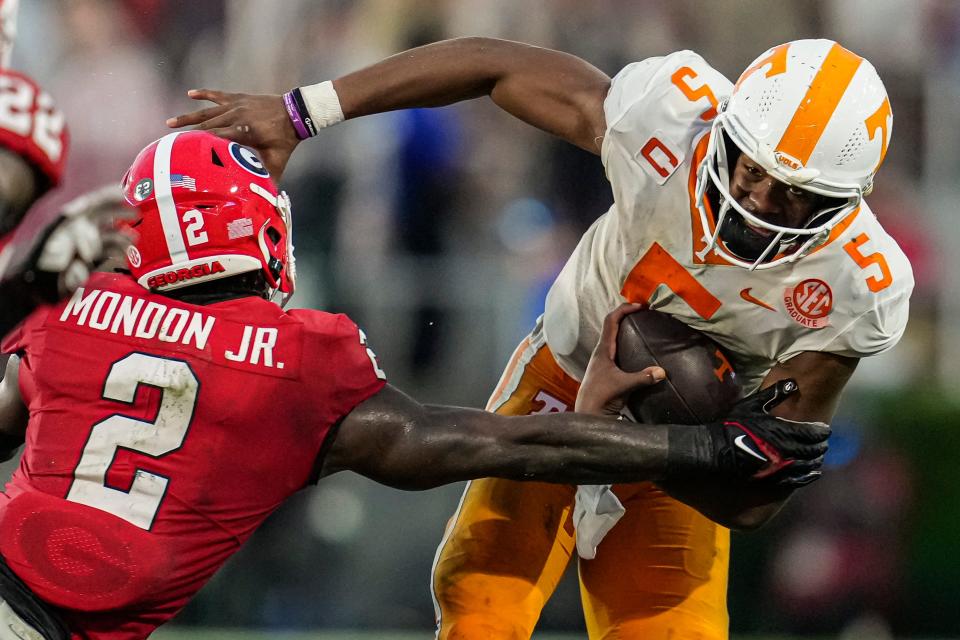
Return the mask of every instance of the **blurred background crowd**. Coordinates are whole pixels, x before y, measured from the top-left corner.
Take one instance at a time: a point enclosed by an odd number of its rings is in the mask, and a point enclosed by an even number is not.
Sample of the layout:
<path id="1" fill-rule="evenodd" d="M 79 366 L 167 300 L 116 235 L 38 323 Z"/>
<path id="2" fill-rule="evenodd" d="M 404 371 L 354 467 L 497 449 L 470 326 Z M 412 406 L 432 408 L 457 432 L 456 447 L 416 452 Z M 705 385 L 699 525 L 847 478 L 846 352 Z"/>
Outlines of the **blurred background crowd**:
<path id="1" fill-rule="evenodd" d="M 869 203 L 912 260 L 917 282 L 907 334 L 895 351 L 862 362 L 840 409 L 826 478 L 802 493 L 763 531 L 734 537 L 730 602 L 735 633 L 781 632 L 849 637 L 960 636 L 960 397 L 960 217 L 960 3 L 950 0 L 590 0 L 21 0 L 13 67 L 29 72 L 54 96 L 72 128 L 72 150 L 65 186 L 46 200 L 47 208 L 100 184 L 118 180 L 139 148 L 165 133 L 164 118 L 196 108 L 184 95 L 191 86 L 274 93 L 329 79 L 411 46 L 462 35 L 486 35 L 530 42 L 578 54 L 611 75 L 632 61 L 689 47 L 733 79 L 766 47 L 801 37 L 831 37 L 873 62 L 887 86 L 895 116 L 891 147 Z M 346 312 L 365 329 L 391 381 L 424 400 L 482 407 L 511 351 L 541 311 L 547 288 L 583 231 L 613 199 L 598 159 L 513 120 L 484 100 L 443 109 L 401 112 L 340 124 L 299 147 L 282 183 L 293 199 L 299 282 L 293 305 Z M 433 615 L 428 582 L 433 552 L 462 487 L 449 487 L 419 494 L 401 494 L 353 477 L 335 477 L 283 507 L 177 620 L 178 625 L 429 629 Z M 542 629 L 582 630 L 575 576 L 571 573 L 544 614 Z"/>

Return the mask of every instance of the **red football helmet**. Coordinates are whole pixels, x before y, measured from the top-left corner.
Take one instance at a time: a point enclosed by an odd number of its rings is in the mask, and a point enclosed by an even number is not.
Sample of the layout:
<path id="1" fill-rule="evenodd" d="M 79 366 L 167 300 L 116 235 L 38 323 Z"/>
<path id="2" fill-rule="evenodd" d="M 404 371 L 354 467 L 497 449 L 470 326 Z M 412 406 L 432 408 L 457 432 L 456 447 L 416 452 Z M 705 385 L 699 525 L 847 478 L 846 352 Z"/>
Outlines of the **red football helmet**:
<path id="1" fill-rule="evenodd" d="M 289 197 L 277 189 L 254 150 L 201 131 L 173 132 L 152 143 L 140 152 L 122 182 L 124 197 L 140 214 L 131 225 L 138 239 L 128 250 L 127 259 L 132 274 L 142 286 L 154 291 L 166 291 L 260 269 L 272 288 L 289 296 L 294 290 L 295 271 L 291 235 L 292 230 Z"/>
<path id="2" fill-rule="evenodd" d="M 59 184 L 62 177 L 69 144 L 69 135 L 63 113 L 57 109 L 51 96 L 40 88 L 31 78 L 21 73 L 3 68 L 0 72 L 0 147 L 5 147 L 25 158 L 45 179 L 45 184 L 40 188 L 44 191 Z"/>

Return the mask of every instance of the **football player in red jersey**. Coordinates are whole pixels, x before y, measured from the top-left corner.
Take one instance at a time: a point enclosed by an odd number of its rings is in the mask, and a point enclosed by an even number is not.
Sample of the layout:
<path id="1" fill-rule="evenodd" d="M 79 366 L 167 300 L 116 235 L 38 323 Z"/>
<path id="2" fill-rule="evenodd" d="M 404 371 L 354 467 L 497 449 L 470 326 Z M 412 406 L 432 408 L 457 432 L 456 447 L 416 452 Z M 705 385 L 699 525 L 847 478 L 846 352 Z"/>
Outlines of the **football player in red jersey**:
<path id="1" fill-rule="evenodd" d="M 289 199 L 276 188 L 254 151 L 204 132 L 171 133 L 142 150 L 123 180 L 124 198 L 137 210 L 136 241 L 127 251 L 130 275 L 95 273 L 69 300 L 37 312 L 8 337 L 3 350 L 12 354 L 0 394 L 0 429 L 9 443 L 27 439 L 21 463 L 0 500 L 0 628 L 31 629 L 45 638 L 142 639 L 175 614 L 286 497 L 329 474 L 348 469 L 394 487 L 416 490 L 481 476 L 564 482 L 609 482 L 704 472 L 720 483 L 749 481 L 793 486 L 817 478 L 830 428 L 818 423 L 788 424 L 766 412 L 796 389 L 787 382 L 745 399 L 731 414 L 736 419 L 709 425 L 630 427 L 612 417 L 578 413 L 509 418 L 486 412 L 420 404 L 389 385 L 363 333 L 345 316 L 306 310 L 285 311 L 272 298 L 292 294 L 295 280 Z M 626 305 L 612 314 L 586 380 L 583 411 L 596 413 L 630 387 L 656 382 L 663 370 L 626 374 L 616 368 L 612 357 L 619 318 L 637 307 Z M 747 437 L 748 453 L 734 443 Z"/>

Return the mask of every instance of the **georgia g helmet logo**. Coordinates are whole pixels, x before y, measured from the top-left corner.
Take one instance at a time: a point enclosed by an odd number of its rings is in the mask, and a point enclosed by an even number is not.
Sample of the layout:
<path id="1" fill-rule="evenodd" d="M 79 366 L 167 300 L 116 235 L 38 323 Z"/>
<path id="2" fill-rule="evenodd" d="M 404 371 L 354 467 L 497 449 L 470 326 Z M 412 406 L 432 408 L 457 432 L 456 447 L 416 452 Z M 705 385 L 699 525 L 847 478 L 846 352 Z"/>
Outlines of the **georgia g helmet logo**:
<path id="1" fill-rule="evenodd" d="M 232 157 L 237 163 L 240 166 L 247 171 L 259 177 L 268 178 L 269 174 L 264 167 L 261 161 L 255 152 L 251 149 L 232 141 L 229 145 L 229 151 Z"/>

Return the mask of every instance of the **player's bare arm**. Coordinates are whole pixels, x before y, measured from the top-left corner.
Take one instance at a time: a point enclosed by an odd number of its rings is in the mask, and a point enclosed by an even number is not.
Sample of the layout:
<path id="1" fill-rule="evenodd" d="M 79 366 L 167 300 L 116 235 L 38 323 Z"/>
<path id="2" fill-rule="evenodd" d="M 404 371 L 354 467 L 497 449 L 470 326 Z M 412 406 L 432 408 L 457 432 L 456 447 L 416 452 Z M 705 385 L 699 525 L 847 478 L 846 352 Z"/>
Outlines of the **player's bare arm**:
<path id="1" fill-rule="evenodd" d="M 715 481 L 757 481 L 761 484 L 794 486 L 817 478 L 830 428 L 819 422 L 788 423 L 768 414 L 768 409 L 796 391 L 793 381 L 782 381 L 736 405 L 730 419 L 707 425 L 630 425 L 610 416 L 573 413 L 508 417 L 482 411 L 451 407 L 422 405 L 388 385 L 345 417 L 322 463 L 321 476 L 348 469 L 388 485 L 406 489 L 422 489 L 481 476 L 566 483 L 603 484 L 648 480 L 663 481 L 699 473 Z M 617 368 L 613 358 L 619 321 L 637 305 L 623 305 L 607 316 L 602 335 L 589 367 L 581 396 L 591 400 L 578 401 L 578 409 L 602 413 L 631 388 L 658 383 L 665 372 L 656 366 L 631 374 Z M 752 455 L 732 445 L 747 432 L 758 448 Z"/>
<path id="2" fill-rule="evenodd" d="M 611 80 L 606 74 L 576 56 L 523 43 L 487 38 L 472 37 L 442 41 L 406 51 L 332 81 L 344 119 L 407 108 L 440 106 L 487 95 L 505 111 L 526 122 L 598 155 L 605 129 L 603 103 Z M 195 126 L 258 149 L 271 175 L 278 178 L 299 141 L 282 96 L 231 93 L 202 89 L 187 92 L 192 99 L 213 101 L 217 105 L 167 120 L 170 127 Z"/>
<path id="3" fill-rule="evenodd" d="M 19 446 L 23 445 L 28 418 L 28 411 L 21 398 L 19 390 L 19 369 L 20 359 L 15 355 L 0 357 L 0 361 L 5 361 L 4 374 L 0 384 L 0 462 L 10 459 Z"/>
<path id="4" fill-rule="evenodd" d="M 854 372 L 859 359 L 818 352 L 804 352 L 773 368 L 765 378 L 762 386 L 767 387 L 787 378 L 798 381 L 799 391 L 793 394 L 772 410 L 773 414 L 787 420 L 809 420 L 830 424 L 843 388 Z M 705 484 L 693 479 L 674 479 L 660 484 L 674 497 L 697 509 L 715 521 L 731 528 L 742 529 L 755 529 L 770 520 L 780 509 L 792 494 L 793 488 L 788 486 L 744 485 L 740 491 L 732 492 L 716 485 Z"/>
<path id="5" fill-rule="evenodd" d="M 794 378 L 800 385 L 800 392 L 777 407 L 774 414 L 784 418 L 794 420 L 814 420 L 828 423 L 832 420 L 843 389 L 853 374 L 860 359 L 819 352 L 804 352 L 773 368 L 764 380 L 764 386 L 786 378 Z"/>
<path id="6" fill-rule="evenodd" d="M 463 38 L 436 43 L 398 54 L 369 67 L 334 81 L 346 117 L 350 118 L 402 108 L 439 106 L 487 95 L 501 108 L 518 118 L 594 153 L 599 153 L 599 141 L 605 129 L 603 106 L 611 78 L 577 56 L 522 43 L 488 38 Z"/>

